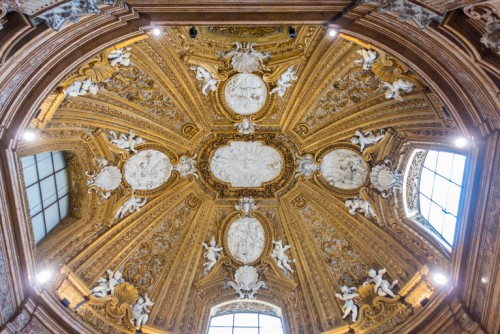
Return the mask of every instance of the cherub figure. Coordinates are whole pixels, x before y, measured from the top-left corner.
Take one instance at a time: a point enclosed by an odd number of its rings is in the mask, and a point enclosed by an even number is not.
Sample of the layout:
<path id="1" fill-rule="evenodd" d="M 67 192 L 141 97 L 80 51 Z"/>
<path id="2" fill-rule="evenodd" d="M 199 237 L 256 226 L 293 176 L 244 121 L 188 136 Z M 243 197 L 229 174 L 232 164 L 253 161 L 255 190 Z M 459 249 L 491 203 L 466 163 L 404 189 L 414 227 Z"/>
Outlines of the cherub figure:
<path id="1" fill-rule="evenodd" d="M 102 277 L 97 280 L 97 282 L 99 285 L 92 289 L 91 292 L 94 296 L 102 298 L 114 293 L 114 289 L 116 285 L 125 281 L 122 276 L 122 274 L 119 270 L 114 273 L 109 268 L 107 271 L 108 275 L 108 279 Z"/>
<path id="2" fill-rule="evenodd" d="M 291 86 L 293 81 L 295 81 L 298 79 L 298 75 L 297 77 L 294 72 L 295 66 L 291 65 L 285 72 L 281 74 L 280 78 L 277 81 L 277 86 L 270 91 L 270 95 L 271 95 L 277 92 L 280 97 L 283 97 L 285 93 L 287 88 Z"/>
<path id="3" fill-rule="evenodd" d="M 388 295 L 394 298 L 395 296 L 391 290 L 398 284 L 398 280 L 394 280 L 392 284 L 391 284 L 386 280 L 382 277 L 386 272 L 385 267 L 377 272 L 373 269 L 368 270 L 368 276 L 367 280 L 363 284 L 363 286 L 370 283 L 374 283 L 374 288 L 375 292 L 380 296 L 384 296 Z"/>
<path id="4" fill-rule="evenodd" d="M 294 272 L 292 268 L 290 266 L 289 262 L 295 262 L 295 260 L 290 260 L 286 254 L 285 253 L 289 248 L 290 250 L 290 245 L 283 246 L 282 244 L 282 240 L 276 241 L 272 240 L 272 241 L 275 246 L 271 255 L 271 256 L 276 262 L 279 268 L 286 274 L 288 274 L 288 271 L 292 273 Z"/>
<path id="5" fill-rule="evenodd" d="M 217 254 L 224 249 L 222 247 L 218 247 L 216 244 L 215 238 L 212 236 L 210 243 L 210 246 L 206 244 L 208 243 L 202 242 L 203 247 L 207 250 L 204 255 L 205 256 L 203 257 L 207 259 L 207 263 L 206 261 L 203 266 L 207 268 L 205 268 L 205 273 L 208 273 L 212 269 L 220 255 L 221 254 Z"/>
<path id="6" fill-rule="evenodd" d="M 122 149 L 129 150 L 132 152 L 137 153 L 135 146 L 144 143 L 144 139 L 142 137 L 136 136 L 132 130 L 129 130 L 129 135 L 121 134 L 119 136 L 113 131 L 109 131 L 111 138 L 111 143 L 112 143 L 116 146 Z"/>
<path id="7" fill-rule="evenodd" d="M 110 63 L 113 67 L 117 65 L 128 66 L 129 66 L 131 62 L 130 58 L 132 54 L 130 51 L 131 49 L 130 47 L 128 48 L 119 48 L 121 49 L 111 51 L 108 55 L 108 60 L 110 60 Z"/>
<path id="8" fill-rule="evenodd" d="M 374 144 L 381 140 L 385 135 L 385 129 L 381 129 L 379 135 L 375 135 L 372 131 L 366 132 L 364 133 L 359 130 L 355 130 L 355 136 L 350 139 L 351 143 L 355 144 L 359 144 L 362 152 L 365 148 Z"/>
<path id="9" fill-rule="evenodd" d="M 375 61 L 377 57 L 378 56 L 376 51 L 372 50 L 365 49 L 361 49 L 356 51 L 358 54 L 362 56 L 362 59 L 356 60 L 355 59 L 355 63 L 359 64 L 363 64 L 363 70 L 369 70 Z"/>
<path id="10" fill-rule="evenodd" d="M 390 99 L 393 98 L 398 101 L 403 101 L 404 99 L 401 95 L 401 91 L 408 93 L 412 91 L 414 84 L 407 80 L 402 79 L 398 79 L 392 83 L 386 82 L 382 82 L 384 88 L 387 88 L 385 95 L 386 99 Z"/>
<path id="11" fill-rule="evenodd" d="M 132 307 L 132 312 L 133 316 L 131 321 L 135 326 L 138 331 L 141 327 L 146 324 L 149 318 L 150 309 L 148 308 L 155 304 L 150 300 L 146 294 L 144 298 L 140 295 L 137 301 Z"/>
<path id="12" fill-rule="evenodd" d="M 342 295 L 337 293 L 336 296 L 339 299 L 344 301 L 345 302 L 342 308 L 343 313 L 343 319 L 345 319 L 351 312 L 352 314 L 352 322 L 357 322 L 358 308 L 354 303 L 353 298 L 358 297 L 359 295 L 355 293 L 351 293 L 357 289 L 353 287 L 348 288 L 347 286 L 342 286 L 341 289 Z"/>
<path id="13" fill-rule="evenodd" d="M 194 65 L 191 69 L 191 70 L 196 71 L 196 79 L 203 82 L 202 92 L 204 95 L 208 95 L 210 91 L 216 91 L 217 87 L 218 80 L 216 80 L 212 74 L 204 68 L 200 66 L 196 67 Z"/>

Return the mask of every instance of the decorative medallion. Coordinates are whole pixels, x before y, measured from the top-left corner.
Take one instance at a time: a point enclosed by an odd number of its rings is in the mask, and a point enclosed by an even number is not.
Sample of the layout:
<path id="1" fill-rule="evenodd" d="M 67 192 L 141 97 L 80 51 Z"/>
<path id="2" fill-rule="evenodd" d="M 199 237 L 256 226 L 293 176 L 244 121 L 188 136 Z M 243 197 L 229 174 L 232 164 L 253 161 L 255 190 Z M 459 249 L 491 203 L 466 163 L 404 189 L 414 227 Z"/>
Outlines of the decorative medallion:
<path id="1" fill-rule="evenodd" d="M 279 153 L 275 148 L 265 145 L 260 142 L 252 142 L 232 141 L 226 146 L 219 148 L 212 157 L 210 163 L 211 170 L 215 177 L 221 181 L 230 183 L 232 187 L 261 187 L 263 183 L 273 180 L 280 175 L 282 168 L 282 159 Z"/>
<path id="2" fill-rule="evenodd" d="M 124 178 L 133 190 L 151 190 L 159 187 L 163 184 L 170 178 L 173 166 L 169 158 L 162 152 L 155 150 L 144 150 L 132 156 L 125 164 L 124 169 Z"/>
<path id="3" fill-rule="evenodd" d="M 367 165 L 360 155 L 353 151 L 353 150 L 340 148 L 329 152 L 323 157 L 320 168 L 322 176 L 328 183 L 330 186 L 344 190 L 353 190 L 358 189 L 365 184 L 369 173 Z"/>
<path id="4" fill-rule="evenodd" d="M 224 90 L 224 95 L 227 105 L 231 111 L 240 115 L 251 115 L 260 111 L 265 105 L 268 93 L 268 88 L 262 79 L 258 76 L 254 74 L 245 73 L 241 73 L 233 76 L 226 82 Z"/>
<path id="5" fill-rule="evenodd" d="M 227 243 L 230 254 L 237 260 L 245 264 L 254 262 L 259 258 L 263 251 L 265 246 L 265 235 L 263 227 L 259 220 L 255 218 L 246 217 L 238 219 L 231 224 L 227 236 Z"/>

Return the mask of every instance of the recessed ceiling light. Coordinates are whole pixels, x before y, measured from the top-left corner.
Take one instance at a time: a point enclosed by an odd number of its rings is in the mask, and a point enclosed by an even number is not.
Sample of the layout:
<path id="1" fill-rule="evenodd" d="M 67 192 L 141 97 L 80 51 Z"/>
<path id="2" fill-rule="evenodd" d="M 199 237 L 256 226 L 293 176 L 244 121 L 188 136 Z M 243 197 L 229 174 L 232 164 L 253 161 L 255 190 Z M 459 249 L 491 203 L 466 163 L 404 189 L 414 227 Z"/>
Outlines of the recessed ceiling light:
<path id="1" fill-rule="evenodd" d="M 163 31 L 159 28 L 154 28 L 153 30 L 153 34 L 156 36 L 160 36 L 162 32 Z"/>
<path id="2" fill-rule="evenodd" d="M 440 273 L 435 273 L 432 277 L 433 281 L 438 285 L 442 285 L 441 286 L 445 285 L 448 281 L 448 279 L 444 274 Z"/>
<path id="3" fill-rule="evenodd" d="M 35 139 L 35 133 L 34 133 L 31 131 L 25 131 L 23 134 L 23 139 L 27 141 L 31 141 Z"/>
<path id="4" fill-rule="evenodd" d="M 467 140 L 467 139 L 463 137 L 460 137 L 455 139 L 455 146 L 460 147 L 458 148 L 462 148 L 466 146 L 467 146 L 468 141 Z"/>
<path id="5" fill-rule="evenodd" d="M 337 36 L 338 32 L 334 29 L 331 29 L 329 30 L 329 34 L 332 38 L 333 37 Z"/>
<path id="6" fill-rule="evenodd" d="M 53 272 L 51 270 L 45 269 L 44 269 L 37 274 L 36 278 L 39 283 L 43 284 L 49 281 L 52 277 L 53 276 Z"/>

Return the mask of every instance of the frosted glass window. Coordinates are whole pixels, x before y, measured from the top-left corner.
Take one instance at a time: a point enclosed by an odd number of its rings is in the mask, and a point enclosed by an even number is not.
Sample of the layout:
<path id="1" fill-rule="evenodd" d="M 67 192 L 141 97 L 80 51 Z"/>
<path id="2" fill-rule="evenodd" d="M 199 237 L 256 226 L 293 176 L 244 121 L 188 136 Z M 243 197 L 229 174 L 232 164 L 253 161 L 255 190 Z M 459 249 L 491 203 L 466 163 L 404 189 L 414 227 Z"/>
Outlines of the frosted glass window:
<path id="1" fill-rule="evenodd" d="M 240 312 L 242 313 L 235 313 L 212 317 L 209 325 L 208 334 L 282 334 L 284 333 L 281 319 L 277 317 L 258 313 Z"/>
<path id="2" fill-rule="evenodd" d="M 63 153 L 58 151 L 54 152 L 47 152 L 21 158 L 27 197 L 29 206 L 35 240 L 35 243 L 39 243 L 48 233 L 68 215 L 69 211 L 69 196 L 68 175 Z"/>
<path id="3" fill-rule="evenodd" d="M 448 245 L 452 246 L 454 238 L 459 208 L 466 157 L 462 155 L 448 152 L 438 151 L 428 151 L 421 174 L 419 189 L 419 204 L 420 214 L 426 219 L 436 232 Z"/>

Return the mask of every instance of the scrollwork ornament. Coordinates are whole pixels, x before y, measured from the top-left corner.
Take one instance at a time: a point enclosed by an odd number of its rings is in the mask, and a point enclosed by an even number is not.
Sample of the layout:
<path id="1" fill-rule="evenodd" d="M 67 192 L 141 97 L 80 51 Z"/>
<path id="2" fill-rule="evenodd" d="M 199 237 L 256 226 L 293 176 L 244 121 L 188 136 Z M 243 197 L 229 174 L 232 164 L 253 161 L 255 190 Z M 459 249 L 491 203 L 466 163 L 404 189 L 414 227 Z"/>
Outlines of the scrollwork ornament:
<path id="1" fill-rule="evenodd" d="M 93 173 L 86 172 L 87 180 L 88 192 L 95 191 L 99 194 L 101 201 L 107 199 L 111 196 L 111 192 L 115 190 L 120 186 L 122 179 L 122 174 L 118 167 L 108 165 L 109 163 L 106 159 L 102 158 L 96 158 L 93 160 L 96 167 L 96 169 Z"/>
<path id="2" fill-rule="evenodd" d="M 470 17 L 477 20 L 481 19 L 485 21 L 485 31 L 483 35 L 480 40 L 480 42 L 497 54 L 500 55 L 500 20 L 497 13 L 496 14 L 496 9 L 491 6 L 485 5 L 481 3 L 467 6 L 463 9 L 465 14 Z"/>

